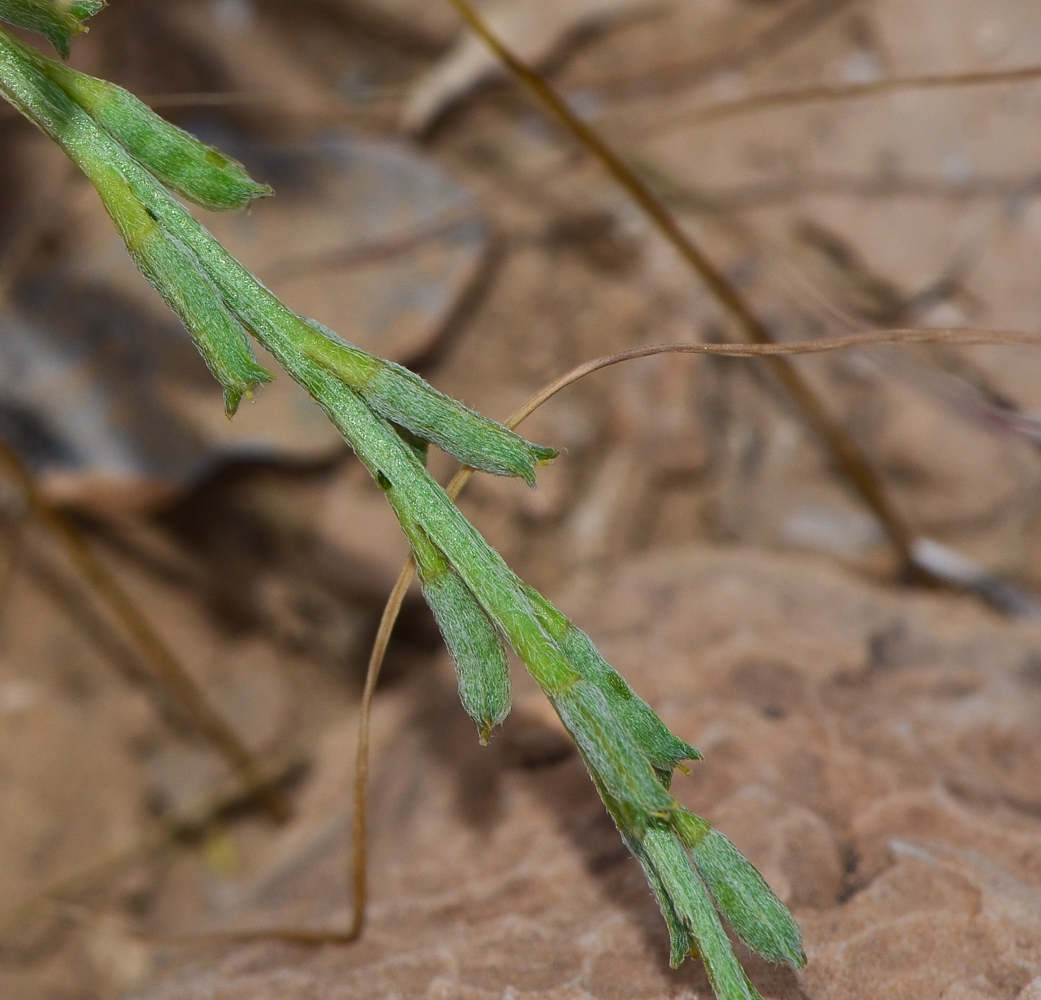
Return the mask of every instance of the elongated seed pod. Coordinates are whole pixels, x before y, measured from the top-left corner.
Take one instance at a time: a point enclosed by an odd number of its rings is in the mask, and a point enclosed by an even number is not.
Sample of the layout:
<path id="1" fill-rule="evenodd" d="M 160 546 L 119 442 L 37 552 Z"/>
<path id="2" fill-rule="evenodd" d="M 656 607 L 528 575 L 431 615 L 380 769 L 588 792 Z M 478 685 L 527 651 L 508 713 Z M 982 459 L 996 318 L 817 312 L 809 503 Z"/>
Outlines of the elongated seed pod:
<path id="1" fill-rule="evenodd" d="M 125 241 L 129 252 L 139 270 L 153 285 L 183 322 L 210 370 L 223 387 L 226 413 L 232 417 L 244 395 L 249 396 L 262 383 L 271 381 L 272 376 L 255 361 L 245 330 L 226 308 L 221 298 L 199 267 L 192 254 L 164 230 L 118 178 L 108 178 L 107 183 L 97 185 L 103 201 Z"/>
<path id="2" fill-rule="evenodd" d="M 621 675 L 604 659 L 588 635 L 573 625 L 563 614 L 532 588 L 526 586 L 526 591 L 539 619 L 575 670 L 598 687 L 616 715 L 627 727 L 665 787 L 669 787 L 673 769 L 685 760 L 699 760 L 703 757 L 698 750 L 673 734 L 645 701 L 636 694 Z"/>
<path id="3" fill-rule="evenodd" d="M 688 928 L 677 912 L 660 875 L 648 856 L 642 841 L 622 829 L 621 834 L 626 846 L 639 862 L 655 897 L 666 923 L 670 937 L 670 966 L 677 969 L 693 951 L 694 943 Z"/>
<path id="4" fill-rule="evenodd" d="M 643 849 L 672 904 L 675 913 L 688 929 L 703 962 L 715 995 L 721 1000 L 761 1000 L 760 995 L 748 979 L 735 954 L 714 907 L 708 891 L 692 866 L 684 847 L 673 830 L 663 823 L 650 826 L 642 840 Z"/>
<path id="5" fill-rule="evenodd" d="M 653 816 L 668 816 L 675 805 L 675 801 L 658 781 L 644 754 L 625 725 L 618 720 L 600 689 L 586 678 L 579 678 L 559 691 L 548 695 L 562 721 L 579 748 L 587 766 L 600 786 L 603 794 L 620 826 L 638 835 Z"/>
<path id="6" fill-rule="evenodd" d="M 107 81 L 84 74 L 26 47 L 26 54 L 40 70 L 90 115 L 92 119 L 135 159 L 167 187 L 196 204 L 212 210 L 236 210 L 246 207 L 252 200 L 274 193 L 269 186 L 255 182 L 240 163 L 162 118 L 127 90 Z"/>
<path id="7" fill-rule="evenodd" d="M 106 5 L 104 0 L 8 0 L 0 0 L 0 20 L 40 33 L 48 39 L 63 58 L 68 58 L 71 38 L 85 31 L 82 22 L 100 11 Z"/>
<path id="8" fill-rule="evenodd" d="M 424 597 L 430 607 L 454 662 L 460 698 L 464 709 L 477 725 L 481 744 L 486 745 L 493 729 L 502 723 L 509 714 L 513 697 L 505 645 L 499 633 L 464 581 L 420 529 L 409 532 Z"/>
<path id="9" fill-rule="evenodd" d="M 465 464 L 484 471 L 505 476 L 518 476 L 534 487 L 536 468 L 549 462 L 558 454 L 555 449 L 532 443 L 500 424 L 470 409 L 458 401 L 438 391 L 417 375 L 402 366 L 380 359 L 374 367 L 366 361 L 371 357 L 345 342 L 332 331 L 313 320 L 305 320 L 320 336 L 305 346 L 305 353 L 356 390 L 376 413 L 432 443 Z"/>
<path id="10" fill-rule="evenodd" d="M 704 880 L 721 914 L 747 946 L 768 961 L 788 964 L 795 968 L 802 968 L 806 960 L 802 945 L 801 933 L 792 915 L 755 868 L 740 852 L 726 836 L 689 811 L 681 808 L 674 817 L 674 826 L 691 853 L 695 868 Z"/>
<path id="11" fill-rule="evenodd" d="M 131 254 L 140 270 L 155 286 L 186 327 L 211 372 L 223 387 L 225 411 L 229 417 L 234 415 L 243 396 L 250 397 L 259 385 L 272 380 L 272 375 L 255 361 L 244 328 L 228 311 L 208 281 L 186 261 L 184 250 L 165 234 L 157 235 L 142 245 L 132 249 Z"/>
<path id="12" fill-rule="evenodd" d="M 502 476 L 518 476 L 534 487 L 536 467 L 547 463 L 558 455 L 556 449 L 532 443 L 500 424 L 476 412 L 437 390 L 411 371 L 391 362 L 385 362 L 372 380 L 361 391 L 369 405 L 388 420 L 406 427 L 416 435 L 429 441 L 466 465 Z"/>

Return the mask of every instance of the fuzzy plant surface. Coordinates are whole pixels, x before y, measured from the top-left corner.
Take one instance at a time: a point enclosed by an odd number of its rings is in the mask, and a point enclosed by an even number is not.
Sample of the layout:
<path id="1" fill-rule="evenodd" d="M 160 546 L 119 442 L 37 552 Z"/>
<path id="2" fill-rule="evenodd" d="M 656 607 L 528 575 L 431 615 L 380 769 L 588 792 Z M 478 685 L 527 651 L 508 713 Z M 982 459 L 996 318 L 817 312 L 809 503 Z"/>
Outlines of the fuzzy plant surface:
<path id="1" fill-rule="evenodd" d="M 482 743 L 507 718 L 511 697 L 506 644 L 515 650 L 554 707 L 576 745 L 623 839 L 642 866 L 668 926 L 674 967 L 690 955 L 701 959 L 719 1000 L 756 1000 L 759 996 L 738 961 L 722 921 L 752 950 L 771 962 L 801 967 L 805 961 L 799 928 L 781 900 L 727 838 L 681 805 L 669 791 L 673 771 L 702 755 L 666 727 L 651 708 L 601 656 L 592 641 L 545 598 L 518 578 L 461 513 L 425 468 L 428 442 L 476 469 L 535 482 L 536 469 L 557 455 L 447 397 L 410 371 L 352 346 L 322 325 L 296 314 L 269 291 L 188 212 L 173 194 L 209 209 L 237 209 L 273 192 L 250 178 L 243 166 L 159 117 L 124 89 L 54 61 L 0 27 L 0 94 L 56 142 L 93 183 L 136 265 L 178 315 L 222 388 L 228 415 L 273 376 L 256 362 L 250 343 L 254 337 L 323 409 L 382 489 L 413 549 L 421 586 L 454 659 L 463 707 L 476 723 Z M 97 0 L 0 0 L 0 20 L 43 33 L 63 57 L 86 19 L 103 5 Z"/>

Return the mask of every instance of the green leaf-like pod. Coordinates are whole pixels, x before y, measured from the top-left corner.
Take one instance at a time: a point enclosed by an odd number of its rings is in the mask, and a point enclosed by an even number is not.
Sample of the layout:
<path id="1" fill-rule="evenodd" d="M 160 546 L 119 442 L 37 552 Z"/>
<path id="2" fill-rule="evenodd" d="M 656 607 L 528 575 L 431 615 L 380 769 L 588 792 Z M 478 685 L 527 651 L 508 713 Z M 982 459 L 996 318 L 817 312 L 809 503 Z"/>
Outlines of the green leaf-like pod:
<path id="1" fill-rule="evenodd" d="M 406 427 L 418 436 L 429 441 L 466 465 L 501 476 L 518 476 L 531 486 L 536 483 L 535 469 L 557 457 L 557 449 L 532 443 L 500 424 L 480 414 L 434 388 L 416 374 L 397 364 L 386 362 L 363 391 L 363 396 L 372 408 L 387 419 Z"/>
<path id="2" fill-rule="evenodd" d="M 159 211 L 165 203 L 183 211 L 169 193 L 149 177 L 154 189 L 154 205 L 145 205 L 129 180 L 137 174 L 144 174 L 143 168 L 87 115 L 85 111 L 40 69 L 28 48 L 0 30 L 0 52 L 4 73 L 0 88 L 8 99 L 56 140 L 93 183 L 136 265 L 186 325 L 209 368 L 224 387 L 226 412 L 233 415 L 242 397 L 273 377 L 256 362 L 243 327 L 230 312 L 193 253 L 163 226 Z"/>
<path id="3" fill-rule="evenodd" d="M 635 858 L 639 861 L 664 918 L 670 935 L 670 966 L 677 969 L 694 950 L 694 941 L 687 926 L 678 914 L 661 877 L 649 858 L 642 842 L 621 829 L 621 834 L 626 845 Z"/>
<path id="4" fill-rule="evenodd" d="M 105 5 L 106 0 L 8 0 L 0 0 L 0 20 L 40 33 L 48 39 L 63 58 L 68 58 L 71 38 L 87 30 L 82 22 L 99 12 Z"/>
<path id="5" fill-rule="evenodd" d="M 127 90 L 112 83 L 81 73 L 26 47 L 25 53 L 44 74 L 55 83 L 81 107 L 124 149 L 166 186 L 194 203 L 212 210 L 237 210 L 248 206 L 253 199 L 274 194 L 269 186 L 255 182 L 241 164 L 162 118 Z"/>
<path id="6" fill-rule="evenodd" d="M 665 824 L 652 824 L 642 840 L 645 858 L 655 875 L 647 875 L 652 888 L 660 883 L 678 918 L 689 931 L 718 1000 L 761 1000 L 760 994 L 750 982 L 735 955 L 705 886 L 693 868 L 684 846 L 673 831 Z"/>
<path id="7" fill-rule="evenodd" d="M 208 367 L 224 389 L 225 412 L 230 417 L 234 415 L 243 396 L 249 397 L 260 384 L 271 381 L 272 375 L 256 362 L 245 331 L 240 324 L 226 309 L 223 302 L 187 251 L 155 224 L 152 228 L 132 241 L 127 239 L 127 247 L 137 267 L 158 291 L 184 324 Z"/>
<path id="8" fill-rule="evenodd" d="M 505 646 L 499 633 L 468 587 L 419 527 L 408 531 L 424 596 L 433 613 L 454 662 L 462 705 L 478 727 L 480 743 L 486 745 L 493 729 L 502 723 L 509 714 L 512 698 L 510 675 Z"/>
<path id="9" fill-rule="evenodd" d="M 677 804 L 658 781 L 646 758 L 627 729 L 614 715 L 604 695 L 596 685 L 584 678 L 579 678 L 556 693 L 550 693 L 549 697 L 562 721 L 578 746 L 589 769 L 601 786 L 605 801 L 610 800 L 612 812 L 621 827 L 638 835 L 653 816 L 668 816 Z"/>
<path id="10" fill-rule="evenodd" d="M 551 461 L 558 453 L 555 449 L 534 444 L 502 425 L 474 411 L 436 389 L 408 369 L 388 361 L 382 361 L 375 367 L 359 367 L 360 357 L 371 358 L 316 321 L 306 320 L 321 335 L 305 346 L 306 354 L 360 393 L 371 408 L 386 419 L 407 429 L 417 436 L 432 443 L 465 464 L 483 471 L 505 476 L 518 476 L 534 487 L 536 468 Z"/>
<path id="11" fill-rule="evenodd" d="M 748 947 L 767 960 L 801 969 L 806 962 L 800 930 L 790 912 L 754 867 L 720 831 L 709 828 L 705 821 L 684 810 L 677 812 L 674 822 L 678 833 L 690 849 L 695 867 L 706 883 L 721 914 Z"/>
<path id="12" fill-rule="evenodd" d="M 588 635 L 573 625 L 568 619 L 533 588 L 527 587 L 527 593 L 539 619 L 576 671 L 582 676 L 596 685 L 606 698 L 616 716 L 624 723 L 654 768 L 664 787 L 669 788 L 673 771 L 682 761 L 703 759 L 699 751 L 673 734 L 645 701 L 636 694 L 621 675 L 604 659 Z"/>

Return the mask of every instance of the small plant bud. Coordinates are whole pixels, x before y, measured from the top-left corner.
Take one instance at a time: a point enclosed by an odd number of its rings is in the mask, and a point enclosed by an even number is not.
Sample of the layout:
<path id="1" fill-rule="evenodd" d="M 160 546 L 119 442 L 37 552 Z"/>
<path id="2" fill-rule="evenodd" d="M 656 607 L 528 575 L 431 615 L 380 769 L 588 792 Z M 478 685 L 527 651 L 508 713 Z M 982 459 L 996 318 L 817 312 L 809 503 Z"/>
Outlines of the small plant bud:
<path id="1" fill-rule="evenodd" d="M 194 203 L 212 210 L 237 210 L 246 207 L 255 198 L 272 195 L 272 189 L 253 180 L 241 164 L 160 117 L 128 91 L 112 83 L 89 76 L 27 49 L 27 53 L 40 70 L 85 110 L 100 127 L 164 185 Z"/>
<path id="2" fill-rule="evenodd" d="M 788 964 L 795 968 L 802 968 L 806 961 L 799 928 L 788 910 L 759 873 L 724 834 L 711 828 L 699 836 L 689 836 L 696 827 L 687 817 L 707 827 L 704 820 L 683 811 L 676 814 L 675 823 L 681 837 L 690 849 L 696 869 L 705 881 L 721 914 L 747 946 L 768 961 Z"/>
<path id="3" fill-rule="evenodd" d="M 596 685 L 584 678 L 580 678 L 549 696 L 559 716 L 579 748 L 588 767 L 601 787 L 605 798 L 612 800 L 611 807 L 621 828 L 639 832 L 653 816 L 668 816 L 676 803 L 657 780 L 646 758 L 627 729 L 613 713 L 605 697 Z"/>
<path id="4" fill-rule="evenodd" d="M 494 728 L 502 724 L 511 709 L 512 694 L 507 654 L 502 638 L 466 584 L 418 527 L 409 531 L 424 596 L 433 613 L 454 662 L 462 706 L 477 725 L 481 744 L 486 745 Z"/>
<path id="5" fill-rule="evenodd" d="M 676 834 L 664 824 L 652 824 L 643 838 L 644 857 L 655 874 L 647 876 L 653 889 L 657 881 L 673 907 L 675 915 L 686 927 L 705 966 L 709 980 L 718 1000 L 761 1000 L 760 995 L 748 979 L 736 957 L 706 888 L 692 866 L 688 854 Z"/>
<path id="6" fill-rule="evenodd" d="M 317 322 L 306 320 L 321 336 L 304 346 L 306 354 L 360 393 L 372 410 L 393 423 L 432 443 L 465 464 L 483 471 L 505 476 L 518 476 L 534 487 L 536 467 L 549 463 L 558 453 L 555 449 L 534 444 L 500 424 L 485 417 L 435 389 L 407 368 L 382 360 L 375 368 L 361 364 L 359 356 L 369 357 Z"/>
<path id="7" fill-rule="evenodd" d="M 703 759 L 699 751 L 673 734 L 645 701 L 634 692 L 625 680 L 602 656 L 588 635 L 576 627 L 533 588 L 526 588 L 529 598 L 543 626 L 555 641 L 573 668 L 582 676 L 596 685 L 606 698 L 616 716 L 624 723 L 651 764 L 665 788 L 669 787 L 673 771 L 682 761 Z"/>
<path id="8" fill-rule="evenodd" d="M 106 5 L 104 0 L 18 0 L 0 0 L 0 20 L 40 33 L 48 39 L 63 58 L 68 58 L 71 38 L 87 30 L 81 23 L 98 12 Z"/>

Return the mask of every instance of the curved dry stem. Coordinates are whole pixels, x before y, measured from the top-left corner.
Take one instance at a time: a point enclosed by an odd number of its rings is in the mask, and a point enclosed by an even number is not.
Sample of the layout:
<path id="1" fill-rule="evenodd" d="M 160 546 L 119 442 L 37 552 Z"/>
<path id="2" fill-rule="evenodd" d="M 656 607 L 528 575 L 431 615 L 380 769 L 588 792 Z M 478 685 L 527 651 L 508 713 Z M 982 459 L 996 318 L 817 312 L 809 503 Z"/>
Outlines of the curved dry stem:
<path id="1" fill-rule="evenodd" d="M 379 677 L 392 632 L 408 589 L 415 574 L 415 561 L 410 557 L 402 568 L 385 606 L 370 656 L 361 703 L 355 766 L 352 865 L 351 873 L 354 895 L 351 926 L 344 937 L 347 942 L 356 939 L 363 929 L 367 905 L 367 803 L 371 709 Z"/>
<path id="2" fill-rule="evenodd" d="M 657 195 L 593 129 L 574 114 L 565 101 L 541 74 L 524 63 L 497 37 L 468 0 L 449 0 L 470 29 L 483 40 L 515 77 L 526 86 L 572 136 L 592 154 L 645 213 L 735 321 L 748 339 L 757 344 L 771 344 L 775 339 L 766 325 L 761 321 L 738 290 L 682 228 L 677 220 Z M 808 382 L 783 356 L 770 358 L 771 370 L 787 391 L 808 424 L 815 429 L 857 493 L 879 520 L 905 568 L 913 567 L 913 532 L 891 500 L 879 474 L 851 436 L 833 419 Z"/>
<path id="3" fill-rule="evenodd" d="M 359 707 L 359 722 L 352 798 L 353 808 L 350 880 L 353 891 L 351 923 L 346 930 L 287 928 L 276 927 L 236 931 L 220 931 L 162 939 L 167 943 L 172 940 L 178 943 L 247 943 L 256 941 L 273 940 L 302 945 L 348 944 L 357 940 L 363 931 L 367 909 L 367 813 L 371 707 L 390 638 L 415 571 L 414 561 L 410 558 L 402 568 L 387 600 L 369 658 L 365 683 Z"/>
<path id="4" fill-rule="evenodd" d="M 367 872 L 367 819 L 371 708 L 388 645 L 404 599 L 416 568 L 411 557 L 403 566 L 386 603 L 368 663 L 366 678 L 361 702 L 352 794 L 353 810 L 350 882 L 353 888 L 352 921 L 345 931 L 278 928 L 210 933 L 176 938 L 176 942 L 247 943 L 266 939 L 311 946 L 352 943 L 360 937 L 365 924 L 368 895 Z M 772 357 L 814 354 L 859 347 L 936 343 L 971 345 L 1000 344 L 1041 345 L 1041 336 L 1022 332 L 949 329 L 898 329 L 778 344 L 721 344 L 683 343 L 651 345 L 616 352 L 580 364 L 543 387 L 502 423 L 513 430 L 555 395 L 592 373 L 628 361 L 666 354 L 708 355 L 739 358 Z M 445 488 L 450 498 L 457 499 L 476 471 L 464 465 Z"/>
<path id="5" fill-rule="evenodd" d="M 544 386 L 502 423 L 513 430 L 559 392 L 591 374 L 623 362 L 665 354 L 707 355 L 740 358 L 769 357 L 815 354 L 858 347 L 936 343 L 969 345 L 1002 344 L 1041 345 L 1041 336 L 1015 331 L 988 331 L 951 329 L 937 330 L 908 328 L 777 344 L 754 344 L 742 345 L 687 343 L 652 345 L 625 350 L 591 360 L 575 367 Z M 369 736 L 369 714 L 387 646 L 405 594 L 414 574 L 414 561 L 410 558 L 403 567 L 385 606 L 369 662 L 361 708 L 355 766 L 353 842 L 351 880 L 355 891 L 352 926 L 348 934 L 306 938 L 306 943 L 356 940 L 364 925 L 367 896 L 367 835 L 366 831 Z M 464 466 L 455 475 L 446 488 L 449 497 L 456 500 L 476 471 Z M 289 940 L 302 941 L 301 933 L 279 935 Z"/>
<path id="6" fill-rule="evenodd" d="M 366 920 L 368 896 L 367 869 L 368 846 L 367 823 L 371 708 L 391 635 L 415 572 L 415 562 L 410 558 L 403 566 L 386 603 L 370 655 L 359 711 L 359 724 L 352 795 L 353 810 L 351 863 L 349 878 L 353 891 L 351 924 L 344 930 L 295 928 L 267 928 L 210 932 L 161 939 L 164 944 L 243 943 L 274 940 L 307 946 L 354 943 L 361 935 Z M 706 355 L 739 358 L 772 357 L 814 354 L 859 347 L 936 343 L 971 345 L 1002 344 L 1041 345 L 1041 336 L 1015 331 L 994 331 L 951 329 L 898 329 L 778 344 L 722 344 L 682 343 L 649 345 L 605 355 L 576 366 L 539 390 L 502 423 L 513 430 L 555 395 L 588 375 L 627 361 L 666 354 Z M 445 488 L 450 498 L 457 499 L 476 470 L 463 466 Z"/>

